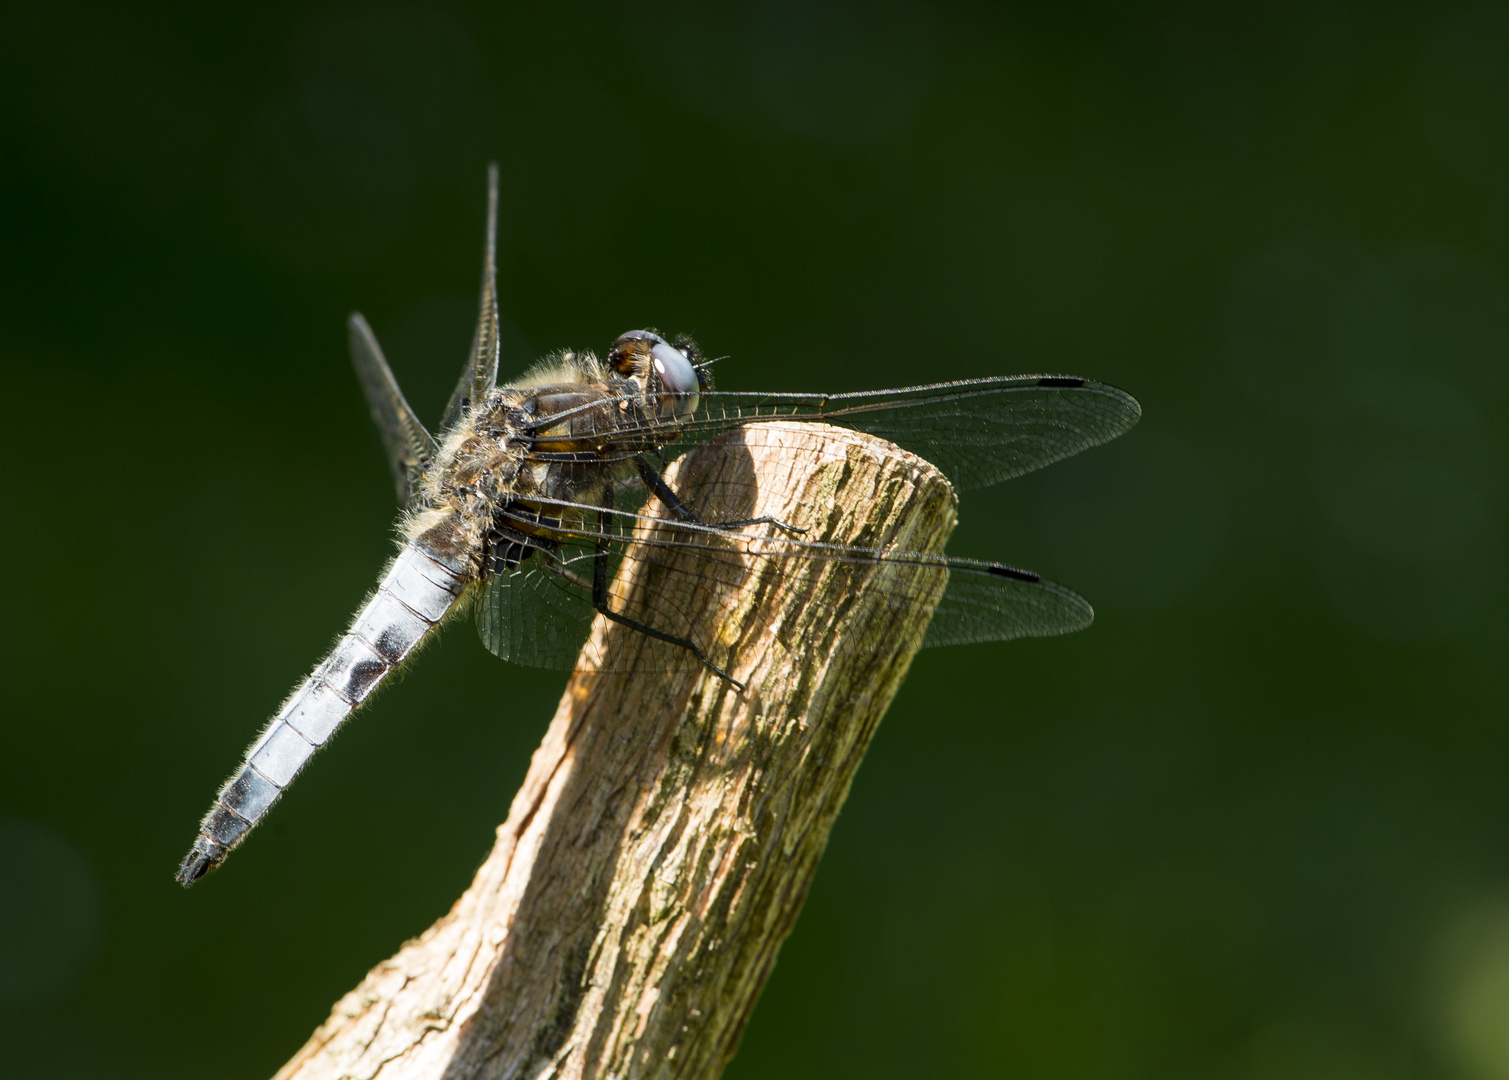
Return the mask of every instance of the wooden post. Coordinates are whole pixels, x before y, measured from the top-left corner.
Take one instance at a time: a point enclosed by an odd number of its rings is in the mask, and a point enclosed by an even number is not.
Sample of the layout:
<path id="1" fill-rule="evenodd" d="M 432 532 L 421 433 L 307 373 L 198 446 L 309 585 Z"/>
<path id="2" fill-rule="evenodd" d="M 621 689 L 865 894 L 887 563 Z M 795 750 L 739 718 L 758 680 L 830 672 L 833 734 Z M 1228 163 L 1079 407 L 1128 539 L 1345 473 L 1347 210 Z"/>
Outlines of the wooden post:
<path id="1" fill-rule="evenodd" d="M 626 675 L 578 672 L 572 678 L 488 859 L 448 915 L 369 973 L 278 1075 L 281 1080 L 539 1078 L 717 1077 L 730 1057 L 801 905 L 860 760 L 920 641 L 929 610 L 899 609 L 852 587 L 851 575 L 832 570 L 751 577 L 737 591 L 686 601 L 718 604 L 716 659 L 748 687 L 742 694 L 707 672 Z M 803 539 L 940 552 L 955 521 L 953 490 L 933 466 L 878 439 L 820 425 L 772 422 L 736 431 L 691 452 L 667 474 L 674 487 L 712 520 L 767 515 L 809 529 Z M 945 584 L 941 572 L 927 569 L 915 581 L 936 599 Z M 599 619 L 593 636 L 634 633 Z M 730 493 L 725 505 L 710 505 L 698 489 Z"/>

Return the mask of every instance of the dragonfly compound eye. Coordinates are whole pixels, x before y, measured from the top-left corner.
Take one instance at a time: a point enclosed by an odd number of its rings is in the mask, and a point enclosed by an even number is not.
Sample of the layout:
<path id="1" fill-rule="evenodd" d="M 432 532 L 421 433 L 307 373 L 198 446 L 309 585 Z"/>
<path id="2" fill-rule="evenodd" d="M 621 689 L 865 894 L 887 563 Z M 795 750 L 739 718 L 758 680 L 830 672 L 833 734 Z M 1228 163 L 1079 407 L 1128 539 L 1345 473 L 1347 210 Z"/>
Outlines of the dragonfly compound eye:
<path id="1" fill-rule="evenodd" d="M 632 330 L 619 336 L 609 353 L 609 365 L 616 374 L 627 376 L 634 374 L 638 361 L 645 357 L 653 346 L 664 343 L 664 339 L 652 330 Z"/>
<path id="2" fill-rule="evenodd" d="M 652 365 L 662 392 L 677 395 L 662 405 L 662 413 L 668 409 L 678 417 L 684 417 L 696 409 L 701 384 L 697 373 L 685 352 L 661 340 L 655 343 L 650 350 Z"/>

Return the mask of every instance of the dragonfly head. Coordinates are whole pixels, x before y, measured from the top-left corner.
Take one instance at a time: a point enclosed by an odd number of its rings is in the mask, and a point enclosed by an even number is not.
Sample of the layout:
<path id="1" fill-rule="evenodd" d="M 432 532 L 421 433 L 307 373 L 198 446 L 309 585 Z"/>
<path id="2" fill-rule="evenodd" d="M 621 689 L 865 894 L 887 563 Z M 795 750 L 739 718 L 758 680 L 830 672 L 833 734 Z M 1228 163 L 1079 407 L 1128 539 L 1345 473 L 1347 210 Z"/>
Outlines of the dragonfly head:
<path id="1" fill-rule="evenodd" d="M 666 419 L 682 419 L 695 411 L 702 391 L 708 388 L 708 374 L 697 362 L 700 358 L 694 343 L 684 337 L 671 344 L 652 330 L 636 330 L 624 333 L 616 341 L 609 354 L 609 365 L 615 373 L 640 382 L 648 396 L 660 401 L 659 414 Z"/>

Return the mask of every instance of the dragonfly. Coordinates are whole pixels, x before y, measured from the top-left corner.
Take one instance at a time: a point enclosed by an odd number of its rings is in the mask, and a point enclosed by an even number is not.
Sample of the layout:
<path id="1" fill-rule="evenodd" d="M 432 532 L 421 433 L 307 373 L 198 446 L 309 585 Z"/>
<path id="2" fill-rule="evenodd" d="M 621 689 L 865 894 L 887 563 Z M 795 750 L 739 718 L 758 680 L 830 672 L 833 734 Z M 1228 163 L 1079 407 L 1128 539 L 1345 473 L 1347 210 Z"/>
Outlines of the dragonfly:
<path id="1" fill-rule="evenodd" d="M 342 637 L 271 718 L 217 794 L 176 877 L 186 888 L 220 865 L 270 809 L 320 747 L 447 618 L 469 609 L 484 647 L 505 660 L 545 668 L 621 671 L 698 667 L 737 693 L 744 689 L 710 645 L 718 635 L 666 589 L 624 587 L 629 571 L 651 567 L 692 577 L 700 589 L 732 588 L 754 566 L 781 577 L 836 569 L 893 609 L 933 611 L 921 647 L 1058 635 L 1089 626 L 1094 610 L 1078 593 L 1035 573 L 1003 564 L 930 553 L 824 543 L 795 523 L 764 517 L 723 519 L 698 512 L 709 492 L 676 492 L 666 479 L 668 460 L 683 450 L 779 421 L 814 422 L 879 436 L 936 464 L 957 488 L 989 486 L 1024 474 L 1122 435 L 1140 419 L 1140 404 L 1127 392 L 1090 379 L 1059 374 L 992 377 L 883 390 L 828 394 L 715 391 L 710 368 L 693 341 L 643 329 L 622 333 L 602 359 L 589 352 L 557 352 L 510 385 L 499 385 L 500 321 L 496 277 L 498 173 L 489 168 L 480 310 L 468 357 L 434 436 L 409 407 L 366 319 L 354 312 L 347 322 L 351 358 L 383 443 L 401 507 L 399 550 Z M 642 647 L 609 649 L 591 632 L 595 619 L 622 625 Z"/>

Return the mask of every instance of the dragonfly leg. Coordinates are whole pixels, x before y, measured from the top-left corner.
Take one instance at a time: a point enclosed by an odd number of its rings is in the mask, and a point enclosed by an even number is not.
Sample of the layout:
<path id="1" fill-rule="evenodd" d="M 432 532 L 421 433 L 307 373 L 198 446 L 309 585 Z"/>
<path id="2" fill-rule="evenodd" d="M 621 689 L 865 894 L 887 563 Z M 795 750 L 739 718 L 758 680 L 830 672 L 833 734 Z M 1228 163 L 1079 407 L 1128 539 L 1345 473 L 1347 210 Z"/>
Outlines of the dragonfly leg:
<path id="1" fill-rule="evenodd" d="M 599 539 L 596 544 L 593 562 L 592 603 L 595 610 L 610 620 L 651 637 L 686 649 L 692 653 L 704 667 L 742 692 L 745 686 L 709 660 L 701 648 L 692 640 L 663 632 L 615 611 L 609 607 L 607 574 L 609 550 L 605 538 L 609 527 L 607 510 L 611 510 L 611 493 L 606 496 L 605 512 L 599 515 Z"/>
<path id="2" fill-rule="evenodd" d="M 771 525 L 789 534 L 798 535 L 803 534 L 808 530 L 795 527 L 769 516 L 740 520 L 711 523 L 702 522 L 695 512 L 685 505 L 664 481 L 660 474 L 639 453 L 633 460 L 640 477 L 653 494 L 681 521 L 691 524 L 705 525 L 715 529 L 731 529 L 760 524 Z"/>

